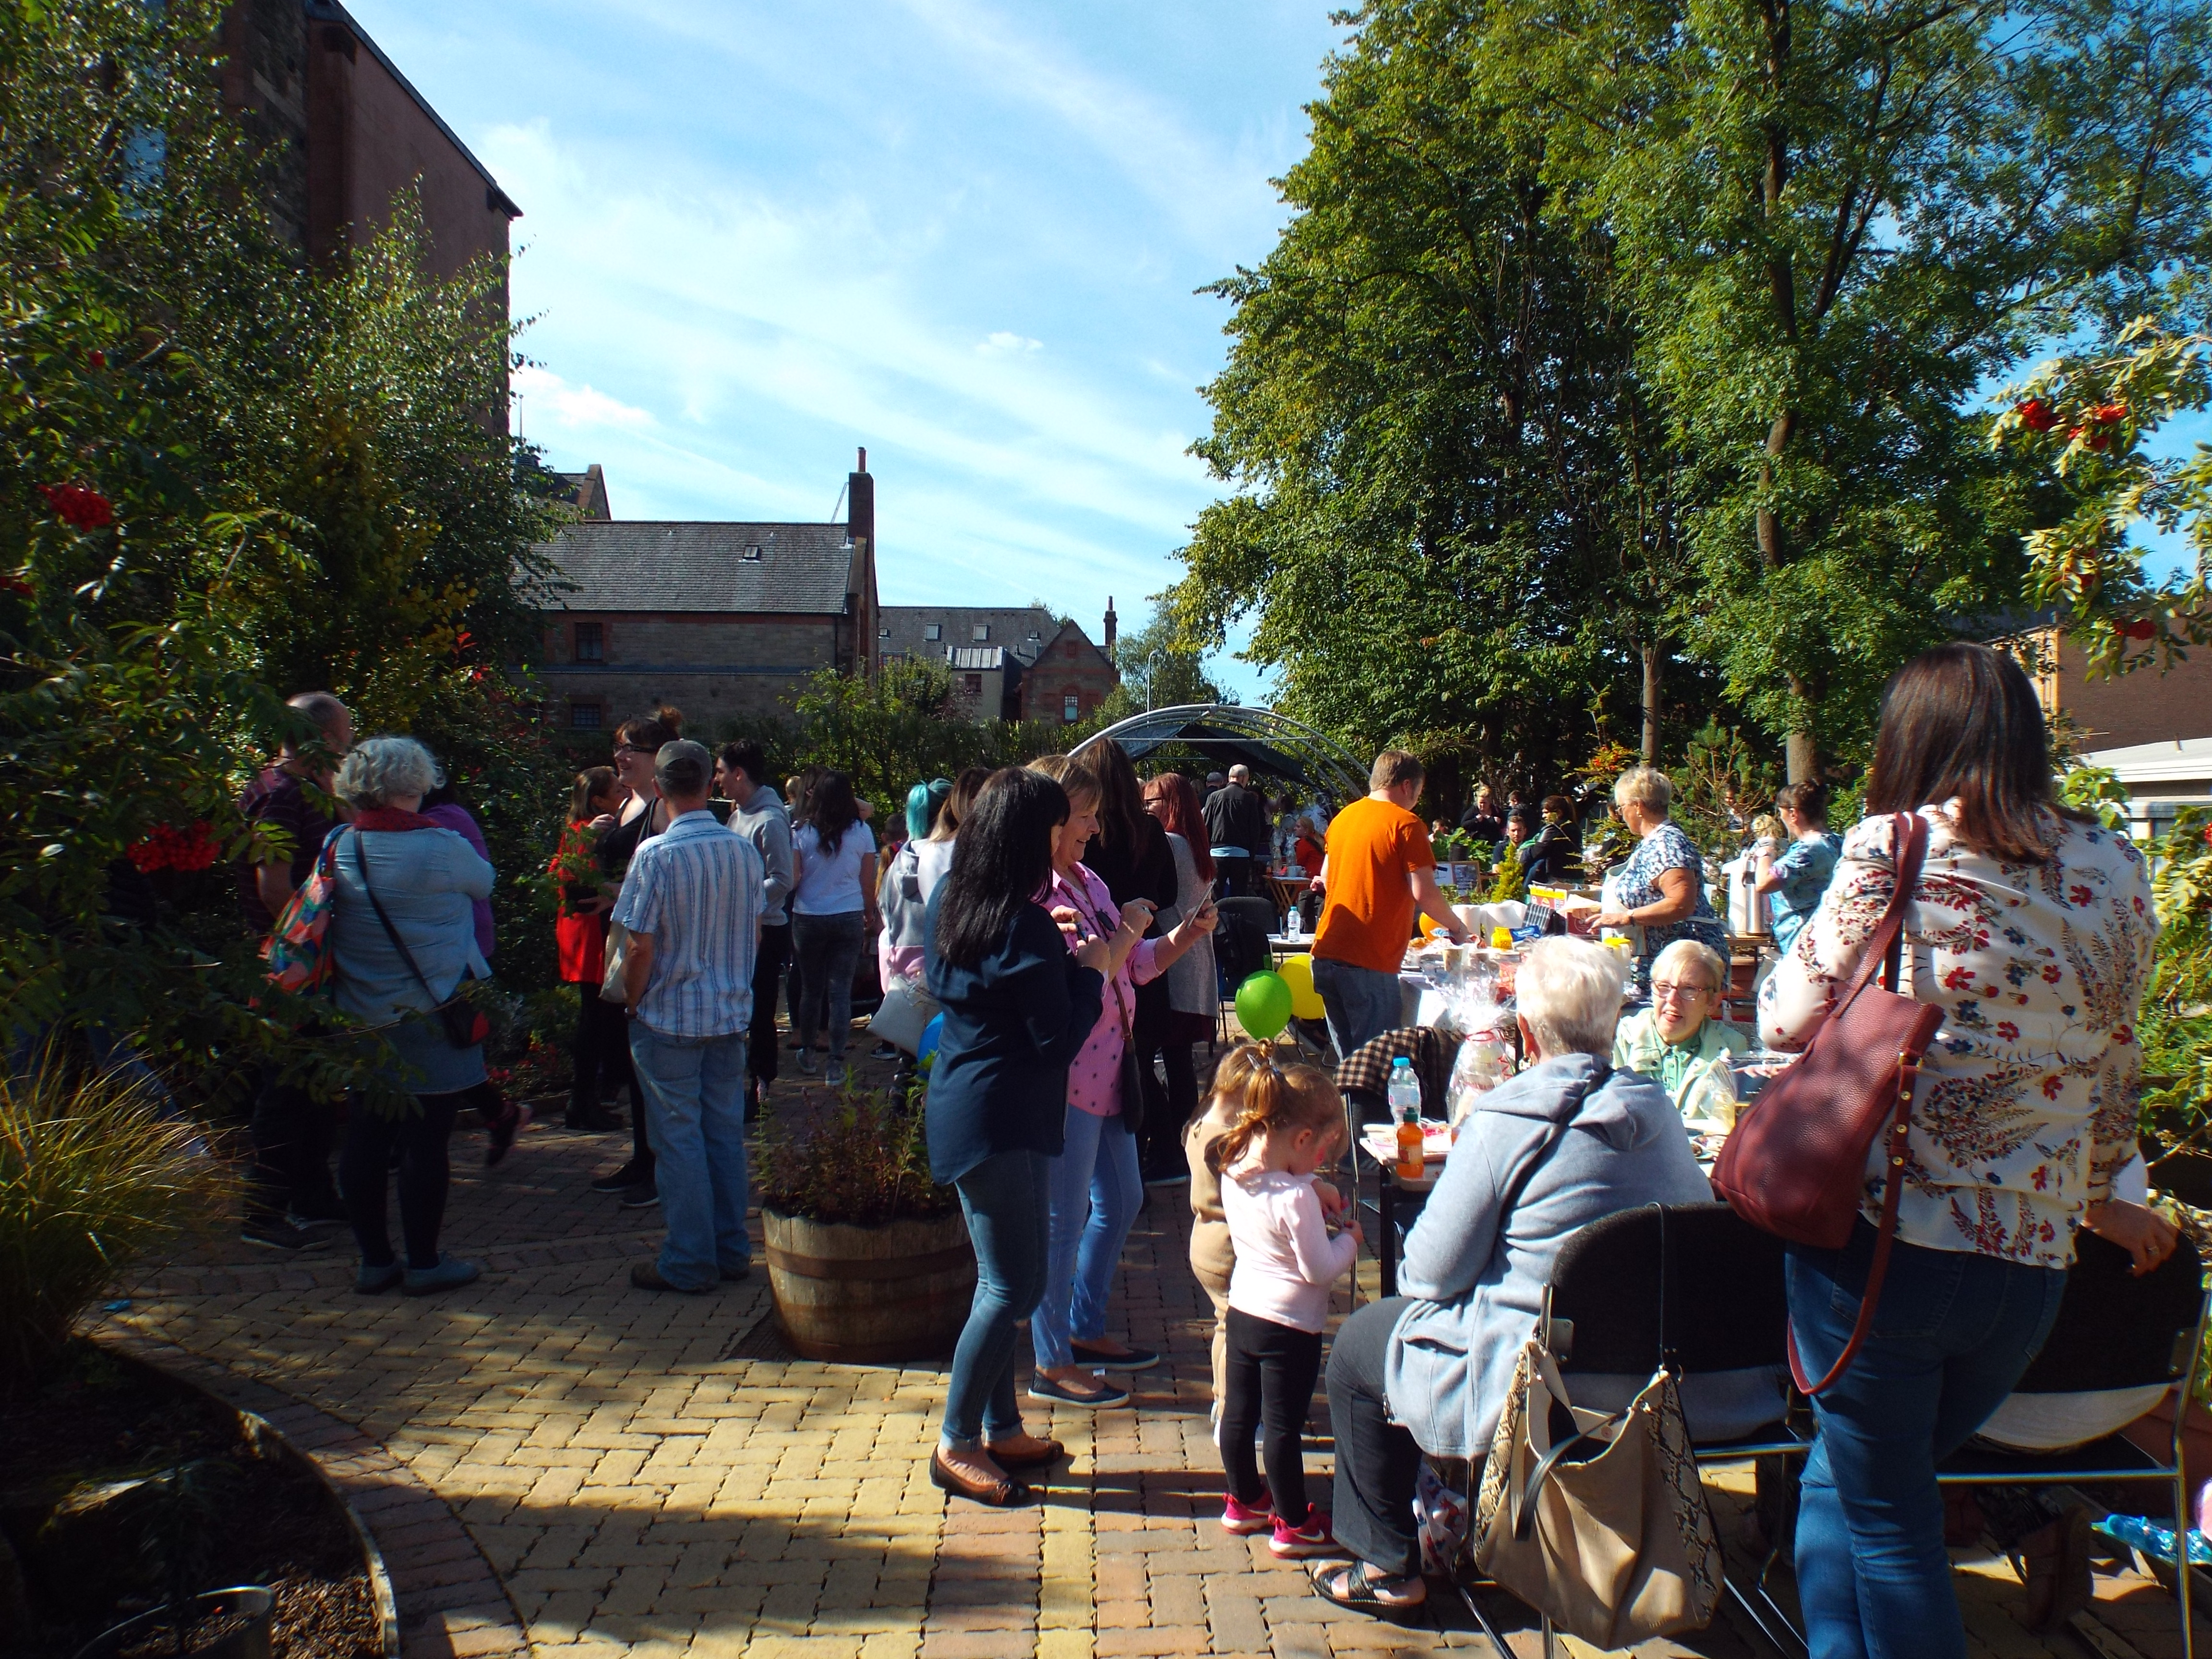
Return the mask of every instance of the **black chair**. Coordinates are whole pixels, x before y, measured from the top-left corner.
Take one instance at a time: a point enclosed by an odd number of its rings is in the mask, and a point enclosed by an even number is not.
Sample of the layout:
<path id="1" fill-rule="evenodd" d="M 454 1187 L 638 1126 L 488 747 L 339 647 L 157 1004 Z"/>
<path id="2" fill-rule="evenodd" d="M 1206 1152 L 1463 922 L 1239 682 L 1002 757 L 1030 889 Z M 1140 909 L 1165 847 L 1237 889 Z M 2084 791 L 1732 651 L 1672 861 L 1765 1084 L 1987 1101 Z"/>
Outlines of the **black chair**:
<path id="1" fill-rule="evenodd" d="M 2128 1251 L 2085 1231 L 2075 1235 L 2075 1258 L 2052 1331 L 2014 1392 L 2021 1395 L 2069 1394 L 2164 1385 L 2177 1390 L 2171 1443 L 2161 1456 L 2116 1433 L 2079 1447 L 2047 1453 L 2008 1450 L 1981 1439 L 1972 1442 L 1938 1468 L 1940 1486 L 2163 1483 L 2170 1492 L 2177 1540 L 2185 1539 L 2192 1522 L 2181 1454 L 2187 1391 L 2212 1305 L 2197 1249 L 2185 1234 L 2161 1267 L 2142 1278 L 2132 1275 Z M 2174 1588 L 2179 1612 L 2184 1659 L 2193 1659 L 2191 1570 L 2177 1561 Z"/>
<path id="2" fill-rule="evenodd" d="M 1218 904 L 1218 921 L 1214 937 L 1216 957 L 1223 977 L 1224 1000 L 1233 1000 L 1236 991 L 1250 975 L 1271 969 L 1273 960 L 1267 938 L 1274 924 L 1273 904 L 1262 898 L 1245 897 L 1220 900 Z"/>
<path id="3" fill-rule="evenodd" d="M 1571 1390 L 1576 1375 L 1649 1376 L 1659 1364 L 1663 1337 L 1678 1372 L 1684 1376 L 1786 1365 L 1787 1310 L 1782 1241 L 1747 1224 L 1723 1203 L 1677 1206 L 1647 1206 L 1597 1219 L 1576 1231 L 1562 1245 L 1546 1291 L 1543 1319 Z M 1736 1462 L 1762 1457 L 1800 1457 L 1810 1450 L 1810 1437 L 1781 1419 L 1743 1437 L 1695 1443 L 1698 1464 Z M 1781 1549 L 1776 1540 L 1749 1590 L 1725 1576 L 1725 1594 L 1768 1639 L 1785 1651 L 1805 1645 L 1765 1583 Z M 1510 1652 L 1463 1583 L 1462 1600 L 1501 1653 Z M 1549 1621 L 1543 1626 L 1547 1654 L 1553 1650 Z"/>

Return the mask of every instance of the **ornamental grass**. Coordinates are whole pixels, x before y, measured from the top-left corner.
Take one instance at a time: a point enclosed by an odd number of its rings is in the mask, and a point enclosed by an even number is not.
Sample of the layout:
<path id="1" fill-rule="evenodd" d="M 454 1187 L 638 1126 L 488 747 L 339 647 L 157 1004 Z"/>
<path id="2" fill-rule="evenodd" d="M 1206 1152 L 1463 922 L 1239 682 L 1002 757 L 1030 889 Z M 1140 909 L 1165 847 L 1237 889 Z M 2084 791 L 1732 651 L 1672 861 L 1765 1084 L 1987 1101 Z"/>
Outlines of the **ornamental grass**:
<path id="1" fill-rule="evenodd" d="M 160 1097 L 150 1085 L 117 1074 L 81 1069 L 48 1049 L 15 1075 L 0 1067 L 0 1396 L 21 1397 L 56 1369 L 82 1316 L 149 1260 L 220 1223 L 235 1200 L 235 1180 L 224 1164 L 209 1152 L 189 1121 L 161 1115 Z"/>

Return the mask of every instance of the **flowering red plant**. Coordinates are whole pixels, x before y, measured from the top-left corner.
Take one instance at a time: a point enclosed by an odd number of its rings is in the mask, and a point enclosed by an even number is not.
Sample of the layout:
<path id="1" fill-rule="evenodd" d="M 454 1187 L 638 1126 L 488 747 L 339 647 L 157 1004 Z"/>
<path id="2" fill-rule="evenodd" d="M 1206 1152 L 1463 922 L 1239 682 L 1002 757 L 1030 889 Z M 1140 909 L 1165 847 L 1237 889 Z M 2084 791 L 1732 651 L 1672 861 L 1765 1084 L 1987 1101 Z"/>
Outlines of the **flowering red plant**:
<path id="1" fill-rule="evenodd" d="M 76 485 L 40 485 L 36 487 L 57 517 L 82 532 L 107 527 L 114 522 L 112 505 L 98 491 Z"/>
<path id="2" fill-rule="evenodd" d="M 127 855 L 140 872 L 149 874 L 167 869 L 193 872 L 210 868 L 220 850 L 206 821 L 198 821 L 188 826 L 155 825 L 144 839 L 130 848 Z"/>
<path id="3" fill-rule="evenodd" d="M 2015 407 L 2023 425 L 2030 430 L 2039 434 L 2051 430 L 2058 422 L 2057 411 L 2041 398 L 2029 398 Z"/>
<path id="4" fill-rule="evenodd" d="M 2125 638 L 2138 641 L 2146 641 L 2157 637 L 2159 630 L 2156 622 L 2149 617 L 2132 619 L 2118 625 L 2118 630 Z"/>

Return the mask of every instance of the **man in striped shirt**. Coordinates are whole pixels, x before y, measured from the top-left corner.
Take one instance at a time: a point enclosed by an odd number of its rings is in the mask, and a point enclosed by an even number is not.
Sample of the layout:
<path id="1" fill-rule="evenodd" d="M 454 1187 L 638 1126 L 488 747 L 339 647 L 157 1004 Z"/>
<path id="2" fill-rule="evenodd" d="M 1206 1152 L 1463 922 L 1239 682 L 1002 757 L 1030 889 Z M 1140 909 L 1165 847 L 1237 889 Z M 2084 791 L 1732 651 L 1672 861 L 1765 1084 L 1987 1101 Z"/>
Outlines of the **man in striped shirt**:
<path id="1" fill-rule="evenodd" d="M 629 1010 L 631 1055 L 643 1097 L 667 1236 L 658 1261 L 634 1266 L 630 1281 L 639 1288 L 702 1293 L 720 1280 L 744 1279 L 750 1270 L 750 1248 L 745 1225 L 749 1180 L 744 1144 L 744 1097 L 753 970 L 763 903 L 763 863 L 748 839 L 728 830 L 708 810 L 713 759 L 702 744 L 681 739 L 659 750 L 655 779 L 672 819 L 665 831 L 641 843 L 629 866 L 613 915 L 629 933 L 624 974 Z"/>

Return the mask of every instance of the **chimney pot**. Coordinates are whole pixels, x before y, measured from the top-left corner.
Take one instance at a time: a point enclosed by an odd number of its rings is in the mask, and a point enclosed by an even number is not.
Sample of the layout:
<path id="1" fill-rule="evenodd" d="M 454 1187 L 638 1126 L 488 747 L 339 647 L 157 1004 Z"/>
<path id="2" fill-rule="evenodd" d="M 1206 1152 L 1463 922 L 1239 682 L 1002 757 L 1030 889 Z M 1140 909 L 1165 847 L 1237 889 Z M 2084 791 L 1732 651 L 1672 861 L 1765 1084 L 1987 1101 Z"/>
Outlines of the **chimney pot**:
<path id="1" fill-rule="evenodd" d="M 864 446 L 858 448 L 858 463 L 856 470 L 860 472 L 866 473 L 867 470 L 866 451 Z"/>

